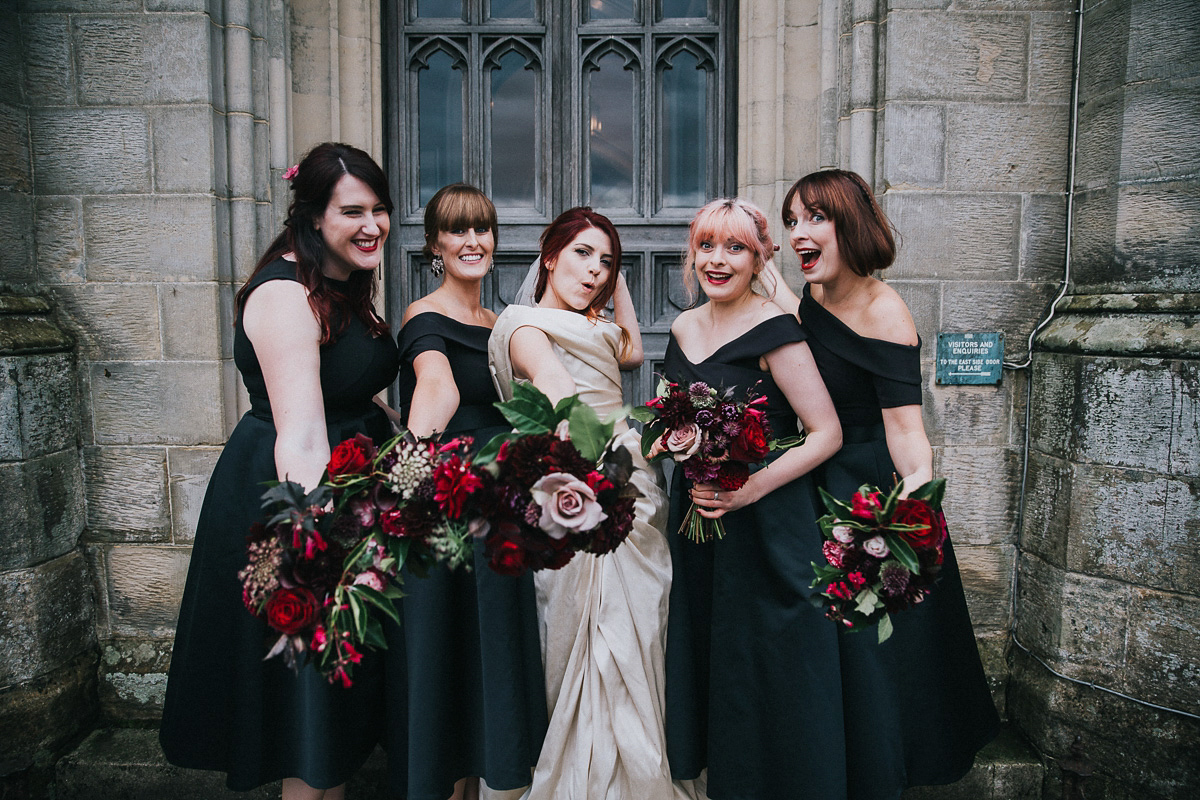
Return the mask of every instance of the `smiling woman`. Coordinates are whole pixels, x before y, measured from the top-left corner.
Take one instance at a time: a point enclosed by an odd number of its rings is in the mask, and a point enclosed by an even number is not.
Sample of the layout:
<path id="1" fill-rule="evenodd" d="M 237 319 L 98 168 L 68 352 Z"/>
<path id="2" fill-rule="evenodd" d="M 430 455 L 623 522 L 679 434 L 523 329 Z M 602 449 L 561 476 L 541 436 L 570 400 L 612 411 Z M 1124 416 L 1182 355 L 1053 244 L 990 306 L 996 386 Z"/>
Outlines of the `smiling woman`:
<path id="1" fill-rule="evenodd" d="M 237 571 L 246 561 L 246 536 L 260 516 L 260 498 L 266 481 L 291 480 L 311 488 L 321 478 L 334 444 L 364 433 L 380 443 L 392 433 L 386 415 L 372 398 L 396 377 L 398 356 L 386 324 L 373 311 L 376 277 L 392 206 L 385 176 L 368 154 L 347 145 L 327 143 L 314 148 L 290 175 L 292 199 L 286 224 L 235 298 L 234 357 L 252 406 L 232 432 L 211 477 L 197 527 L 170 668 L 160 738 L 167 761 L 183 767 L 226 771 L 228 787 L 242 791 L 283 778 L 285 800 L 340 800 L 344 784 L 374 748 L 382 725 L 382 670 L 378 657 L 368 653 L 356 668 L 353 688 L 333 687 L 311 666 L 292 673 L 279 659 L 264 660 L 265 623 L 245 609 Z"/>

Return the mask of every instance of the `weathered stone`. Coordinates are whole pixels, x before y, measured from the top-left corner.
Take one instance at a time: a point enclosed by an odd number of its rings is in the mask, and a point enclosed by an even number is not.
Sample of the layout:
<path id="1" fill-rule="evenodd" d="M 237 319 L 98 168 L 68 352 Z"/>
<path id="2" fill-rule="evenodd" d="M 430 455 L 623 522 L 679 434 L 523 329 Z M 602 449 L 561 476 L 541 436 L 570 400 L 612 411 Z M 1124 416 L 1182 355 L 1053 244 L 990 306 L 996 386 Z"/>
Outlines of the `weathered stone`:
<path id="1" fill-rule="evenodd" d="M 1135 589 L 1129 616 L 1129 639 L 1125 673 L 1128 690 L 1136 697 L 1173 708 L 1200 709 L 1200 599 L 1193 594 L 1160 592 L 1149 589 Z M 1194 582 L 1187 588 L 1194 591 Z"/>
<path id="2" fill-rule="evenodd" d="M 1019 277 L 1024 280 L 1043 282 L 1063 281 L 1065 271 L 1065 235 L 1066 219 L 1065 198 L 1058 194 L 1029 194 L 1024 199 L 1022 211 L 1020 260 Z"/>
<path id="3" fill-rule="evenodd" d="M 958 559 L 964 590 L 973 624 L 977 632 L 1009 630 L 1011 620 L 1012 596 L 1011 592 L 1015 555 L 1015 549 L 1010 546 L 1000 547 L 993 545 L 982 547 L 955 544 L 955 552 Z M 953 539 L 961 542 L 963 537 L 956 535 L 964 529 L 957 526 L 952 534 Z"/>
<path id="4" fill-rule="evenodd" d="M 221 400 L 222 384 L 219 366 L 216 362 L 101 362 L 91 364 L 90 377 L 96 441 L 105 444 L 219 444 L 224 442 Z"/>
<path id="5" fill-rule="evenodd" d="M 1084 785 L 1088 797 L 1132 799 L 1153 797 L 1161 800 L 1196 796 L 1200 789 L 1200 778 L 1196 773 L 1194 755 L 1200 745 L 1200 722 L 1167 711 L 1155 709 L 1101 690 L 1060 680 L 1020 650 L 1016 650 L 1009 692 L 1010 710 L 1039 750 L 1052 759 L 1067 759 L 1076 736 L 1080 737 L 1082 753 L 1093 773 Z"/>
<path id="6" fill-rule="evenodd" d="M 946 149 L 946 109 L 943 105 L 889 103 L 884 111 L 883 138 L 884 182 L 887 189 L 908 187 L 933 188 L 944 188 Z"/>
<path id="7" fill-rule="evenodd" d="M 36 355 L 0 357 L 0 410 L 6 430 L 0 434 L 0 459 L 29 458 L 57 452 L 76 445 L 79 432 L 78 421 L 74 410 L 77 406 L 74 358 L 68 353 L 47 353 Z"/>
<path id="8" fill-rule="evenodd" d="M 1028 336 L 1036 324 L 1043 316 L 1058 288 L 1056 284 L 980 282 L 949 283 L 944 289 L 943 302 L 943 327 L 945 331 L 968 332 L 999 331 L 1005 333 L 1005 360 L 1018 361 L 1026 358 Z"/>
<path id="9" fill-rule="evenodd" d="M 1031 14 L 1029 99 L 1036 102 L 1052 102 L 1069 103 L 1073 68 L 1075 28 L 1073 13 L 1055 12 L 1041 12 Z M 1069 6 L 1070 2 L 1059 4 Z"/>
<path id="10" fill-rule="evenodd" d="M 36 98 L 39 104 L 70 105 L 75 103 L 75 90 L 74 61 L 71 51 L 69 19 L 66 15 L 26 14 L 22 19 L 20 30 L 25 43 L 25 86 L 29 97 Z"/>
<path id="11" fill-rule="evenodd" d="M 87 271 L 89 280 L 128 282 L 211 280 L 215 279 L 214 227 L 214 199 L 205 197 L 127 196 L 118 198 L 86 198 L 84 202 L 84 232 L 88 247 Z"/>
<path id="12" fill-rule="evenodd" d="M 1064 105 L 954 104 L 948 109 L 946 130 L 947 167 L 946 184 L 950 189 L 1010 191 L 1060 191 L 1065 189 L 1067 164 L 1067 136 L 1069 129 L 1069 111 Z"/>
<path id="13" fill-rule="evenodd" d="M 1200 94 L 1192 81 L 1176 86 L 1159 84 L 1129 86 L 1125 92 L 1125 119 L 1129 122 L 1123 127 L 1120 169 L 1121 181 L 1160 180 L 1169 177 L 1184 177 L 1193 180 L 1200 169 Z"/>
<path id="14" fill-rule="evenodd" d="M 0 569 L 25 568 L 66 553 L 75 548 L 84 525 L 83 479 L 77 452 L 73 449 L 14 463 L 0 464 L 0 514 L 5 521 L 5 532 L 0 538 Z"/>
<path id="15" fill-rule="evenodd" d="M 6 4 L 0 11 L 0 75 L 4 75 L 4 80 L 0 81 L 0 103 L 21 106 L 26 105 L 24 90 L 24 57 L 22 43 L 23 37 L 15 4 Z"/>
<path id="16" fill-rule="evenodd" d="M 204 102 L 208 96 L 207 64 L 209 37 L 207 17 L 197 14 L 143 14 L 135 15 L 75 17 L 74 36 L 79 64 L 79 99 L 84 104 L 127 104 Z"/>
<path id="17" fill-rule="evenodd" d="M 1116 240 L 1112 258 L 1119 266 L 1114 277 L 1119 283 L 1113 286 L 1114 291 L 1142 290 L 1147 291 L 1200 292 L 1200 271 L 1195 266 L 1200 263 L 1200 181 L 1189 179 L 1172 182 L 1123 187 L 1119 191 Z"/>
<path id="18" fill-rule="evenodd" d="M 166 451 L 160 447 L 129 447 L 95 446 L 83 449 L 87 484 L 89 541 L 170 541 L 169 505 L 166 477 Z"/>
<path id="19" fill-rule="evenodd" d="M 1067 549 L 1067 538 L 1063 533 L 1070 530 L 1072 485 L 1073 472 L 1069 464 L 1059 459 L 1034 450 L 1029 455 L 1029 472 L 1026 486 L 1025 505 L 1019 543 L 1022 551 L 1034 555 L 1060 569 L 1066 569 Z"/>
<path id="20" fill-rule="evenodd" d="M 36 191 L 40 194 L 116 193 L 145 191 L 150 188 L 148 119 L 145 111 L 116 109 L 56 109 L 30 111 Z"/>
<path id="21" fill-rule="evenodd" d="M 151 112 L 154 168 L 154 183 L 156 191 L 208 193 L 214 191 L 213 158 L 213 113 L 210 105 L 174 106 L 155 109 Z"/>
<path id="22" fill-rule="evenodd" d="M 146 719 L 156 721 L 161 715 L 170 656 L 171 643 L 169 639 L 142 639 L 116 638 L 101 642 L 99 693 L 102 710 L 107 718 L 126 720 Z"/>
<path id="23" fill-rule="evenodd" d="M 980 544 L 1012 543 L 1015 539 L 1012 499 L 1016 497 L 1020 475 L 1020 458 L 1012 449 L 1005 447 L 967 446 L 940 447 L 941 475 L 947 479 L 946 514 L 957 540 Z"/>
<path id="24" fill-rule="evenodd" d="M 0 257 L 0 279 L 11 284 L 24 284 L 33 282 L 35 274 L 32 228 L 33 212 L 32 198 L 26 192 L 0 191 Z"/>
<path id="25" fill-rule="evenodd" d="M 1200 548 L 1196 534 L 1200 532 L 1200 489 L 1193 481 L 1173 479 L 1153 473 L 1080 465 L 1076 467 L 1071 494 L 1071 525 L 1058 530 L 1069 538 L 1068 566 L 1072 569 L 1090 574 L 1114 578 L 1147 587 L 1186 592 L 1200 584 Z"/>
<path id="26" fill-rule="evenodd" d="M 1017 278 L 1019 258 L 1021 199 L 1016 195 L 920 193 L 912 192 L 889 192 L 884 198 L 884 210 L 903 238 L 895 264 L 889 271 L 889 277 L 923 279 L 934 278 L 968 280 L 1003 280 Z M 944 303 L 943 314 L 951 309 Z"/>
<path id="27" fill-rule="evenodd" d="M 5 743 L 0 759 L 0 785 L 11 790 L 10 777 L 17 771 L 48 764 L 67 746 L 95 724 L 97 714 L 96 687 L 96 653 L 89 649 L 57 668 L 28 681 L 0 689 L 0 740 Z M 24 797 L 18 792 L 12 797 Z"/>
<path id="28" fill-rule="evenodd" d="M 1006 401 L 1011 388 L 1008 384 L 971 386 L 934 386 L 928 395 L 929 400 L 923 410 L 930 439 L 933 444 L 960 445 L 1007 445 L 1010 440 L 1010 403 Z"/>
<path id="29" fill-rule="evenodd" d="M 82 203 L 78 198 L 64 197 L 38 197 L 34 212 L 34 233 L 39 281 L 45 284 L 80 283 L 84 280 L 83 256 L 84 246 L 82 228 Z"/>
<path id="30" fill-rule="evenodd" d="M 1129 56 L 1127 67 L 1127 80 L 1134 83 L 1156 79 L 1187 76 L 1192 77 L 1200 73 L 1195 54 L 1200 51 L 1200 6 L 1188 0 L 1144 0 L 1129 3 L 1130 13 L 1128 30 Z"/>
<path id="31" fill-rule="evenodd" d="M 111 630 L 115 636 L 164 638 L 173 635 L 189 561 L 190 548 L 119 544 L 108 546 L 106 561 L 108 569 L 107 585 Z"/>
<path id="32" fill-rule="evenodd" d="M 1026 99 L 1029 38 L 1025 15 L 914 11 L 889 13 L 887 23 L 886 79 L 889 97 L 901 100 L 930 100 L 1017 101 Z"/>
<path id="33" fill-rule="evenodd" d="M 28 192 L 32 187 L 32 181 L 30 173 L 30 146 L 26 112 L 23 107 L 0 102 L 0 189 Z"/>
<path id="34" fill-rule="evenodd" d="M 1005 725 L 998 737 L 979 751 L 972 770 L 958 782 L 947 785 L 912 787 L 901 794 L 902 800 L 1042 800 L 1043 764 L 1017 731 Z"/>
<path id="35" fill-rule="evenodd" d="M 185 544 L 192 541 L 210 476 L 221 452 L 221 448 L 168 448 L 168 461 L 172 522 L 171 526 L 173 541 L 177 544 Z"/>
<path id="36" fill-rule="evenodd" d="M 1077 399 L 1073 409 L 1077 434 L 1076 460 L 1137 469 L 1160 470 L 1169 463 L 1172 411 L 1175 399 L 1174 381 L 1170 373 L 1152 360 L 1104 358 L 1081 358 Z M 1136 425 L 1124 424 L 1128 420 L 1138 420 Z"/>
<path id="37" fill-rule="evenodd" d="M 1078 123 L 1075 182 L 1076 190 L 1098 189 L 1117 183 L 1122 144 L 1124 117 L 1124 91 L 1114 91 L 1082 104 L 1079 110 Z M 1076 212 L 1082 212 L 1086 209 L 1078 204 Z M 1084 198 L 1077 196 L 1077 203 Z"/>
<path id="38" fill-rule="evenodd" d="M 1193 360 L 1178 362 L 1178 372 L 1174 379 L 1176 399 L 1173 414 L 1174 419 L 1170 461 L 1168 471 L 1179 476 L 1200 476 L 1200 366 Z"/>
<path id="39" fill-rule="evenodd" d="M 87 283 L 58 286 L 53 291 L 53 296 L 73 324 L 81 355 L 91 359 L 126 359 L 143 360 L 158 359 L 162 355 L 156 287 L 149 284 L 125 283 L 113 284 Z"/>
<path id="40" fill-rule="evenodd" d="M 86 572 L 86 562 L 77 550 L 44 562 L 35 567 L 0 572 L 0 596 L 5 600 L 0 605 L 0 638 L 16 646 L 0 648 L 0 683 L 6 685 L 27 681 L 63 666 L 83 652 L 95 647 L 92 600 Z"/>
<path id="41" fill-rule="evenodd" d="M 162 312 L 163 328 L 163 354 L 167 359 L 190 360 L 215 360 L 221 356 L 221 341 L 223 332 L 219 326 L 220 314 L 218 299 L 218 286 L 214 283 L 181 283 L 177 284 L 160 284 L 158 289 Z"/>
<path id="42" fill-rule="evenodd" d="M 71 12 L 94 13 L 140 12 L 142 8 L 141 0 L 20 0 L 22 12 Z"/>
<path id="43" fill-rule="evenodd" d="M 1085 14 L 1081 55 L 1080 82 L 1080 98 L 1086 102 L 1114 89 L 1125 81 L 1127 65 L 1131 2 L 1106 2 L 1097 4 Z"/>
<path id="44" fill-rule="evenodd" d="M 226 121 L 230 190 L 231 196 L 239 198 L 254 198 L 254 178 L 253 173 L 256 168 L 253 149 L 253 119 L 247 114 L 230 114 Z"/>

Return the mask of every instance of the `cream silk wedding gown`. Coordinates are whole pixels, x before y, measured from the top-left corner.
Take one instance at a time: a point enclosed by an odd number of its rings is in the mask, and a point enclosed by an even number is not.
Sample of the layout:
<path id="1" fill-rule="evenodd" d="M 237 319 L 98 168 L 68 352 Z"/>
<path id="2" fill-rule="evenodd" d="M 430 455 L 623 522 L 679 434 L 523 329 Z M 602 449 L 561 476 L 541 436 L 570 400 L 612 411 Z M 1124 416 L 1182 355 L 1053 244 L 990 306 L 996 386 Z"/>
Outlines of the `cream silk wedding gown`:
<path id="1" fill-rule="evenodd" d="M 564 568 L 535 573 L 537 605 L 550 722 L 530 788 L 523 795 L 530 800 L 669 800 L 694 797 L 692 788 L 672 783 L 666 756 L 664 730 L 664 657 L 671 564 L 665 533 L 667 505 L 657 468 L 651 469 L 640 455 L 638 435 L 622 421 L 617 423 L 619 441 L 632 452 L 636 469 L 633 481 L 643 496 L 636 501 L 634 525 L 626 541 L 605 557 L 578 554 Z M 532 326 L 546 333 L 581 397 L 602 419 L 623 406 L 622 384 L 617 359 L 621 330 L 615 323 L 591 320 L 577 312 L 511 304 L 499 317 L 489 340 L 489 361 L 502 399 L 511 398 L 512 366 L 509 353 L 510 338 L 518 328 Z M 521 793 L 490 793 L 491 797 L 517 796 Z"/>

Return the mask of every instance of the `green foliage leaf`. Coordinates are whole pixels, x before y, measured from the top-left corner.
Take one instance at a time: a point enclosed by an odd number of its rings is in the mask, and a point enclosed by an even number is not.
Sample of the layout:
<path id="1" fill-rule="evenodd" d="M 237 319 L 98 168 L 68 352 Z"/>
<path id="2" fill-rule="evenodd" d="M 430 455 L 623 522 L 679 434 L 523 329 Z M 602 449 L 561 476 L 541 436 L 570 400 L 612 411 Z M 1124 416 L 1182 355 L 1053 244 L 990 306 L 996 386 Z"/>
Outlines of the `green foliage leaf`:
<path id="1" fill-rule="evenodd" d="M 919 573 L 920 569 L 919 561 L 912 547 L 899 536 L 893 533 L 885 533 L 884 539 L 891 553 L 905 568 L 914 573 Z"/>
<path id="2" fill-rule="evenodd" d="M 590 462 L 595 463 L 599 461 L 612 434 L 613 424 L 601 422 L 593 409 L 585 404 L 577 404 L 571 408 L 569 420 L 569 431 L 572 444 L 579 450 L 582 456 Z"/>
<path id="3" fill-rule="evenodd" d="M 878 639 L 878 643 L 882 644 L 892 635 L 894 628 L 889 614 L 885 613 L 877 624 Z"/>
<path id="4" fill-rule="evenodd" d="M 883 606 L 882 602 L 872 589 L 868 588 L 861 591 L 857 597 L 857 604 L 854 610 L 866 616 L 871 615 L 878 608 Z"/>
<path id="5" fill-rule="evenodd" d="M 578 394 L 574 394 L 563 398 L 554 406 L 554 413 L 556 417 L 556 421 L 564 419 L 569 419 L 571 410 L 580 403 Z"/>
<path id="6" fill-rule="evenodd" d="M 630 417 L 644 424 L 653 422 L 657 417 L 656 411 L 644 405 L 632 408 L 629 412 Z"/>
<path id="7" fill-rule="evenodd" d="M 504 442 L 509 441 L 516 438 L 516 434 L 509 432 L 498 434 L 491 439 L 481 448 L 477 452 L 473 460 L 475 464 L 482 466 L 494 462 Z"/>
<path id="8" fill-rule="evenodd" d="M 851 507 L 831 495 L 822 487 L 818 487 L 821 498 L 829 513 L 844 520 L 851 516 Z"/>
<path id="9" fill-rule="evenodd" d="M 944 497 L 946 481 L 944 478 L 937 478 L 926 483 L 912 492 L 910 496 L 914 498 L 924 500 L 930 504 L 930 506 L 936 510 L 941 510 L 942 504 Z"/>

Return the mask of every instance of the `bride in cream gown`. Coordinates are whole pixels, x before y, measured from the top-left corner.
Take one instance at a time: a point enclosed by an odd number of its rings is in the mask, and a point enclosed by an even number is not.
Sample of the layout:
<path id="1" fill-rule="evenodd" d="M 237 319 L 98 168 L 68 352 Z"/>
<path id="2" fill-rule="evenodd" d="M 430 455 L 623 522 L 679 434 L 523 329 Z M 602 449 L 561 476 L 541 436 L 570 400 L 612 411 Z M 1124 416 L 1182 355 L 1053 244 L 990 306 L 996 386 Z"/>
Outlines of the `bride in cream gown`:
<path id="1" fill-rule="evenodd" d="M 633 480 L 642 496 L 636 501 L 634 526 L 625 542 L 607 556 L 578 555 L 563 568 L 535 573 L 537 604 L 550 722 L 531 785 L 523 794 L 529 800 L 671 800 L 698 796 L 695 787 L 672 782 L 666 756 L 664 729 L 664 659 L 667 605 L 671 582 L 670 554 L 664 534 L 667 506 L 658 471 L 641 458 L 637 433 L 618 421 L 619 442 L 631 451 L 636 468 Z M 544 233 L 532 305 L 511 305 L 499 316 L 489 342 L 489 359 L 501 397 L 510 398 L 512 380 L 529 380 L 555 402 L 576 392 L 602 419 L 623 406 L 620 368 L 641 363 L 641 343 L 630 295 L 620 272 L 620 242 L 610 220 L 588 209 L 576 208 L 563 213 Z M 603 318 L 601 310 L 612 299 L 616 323 Z M 520 794 L 485 791 L 485 797 L 508 797 Z"/>

